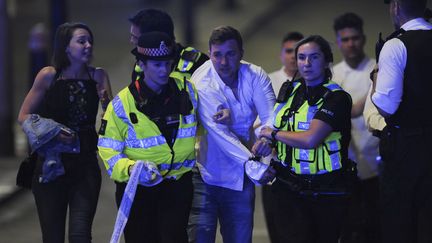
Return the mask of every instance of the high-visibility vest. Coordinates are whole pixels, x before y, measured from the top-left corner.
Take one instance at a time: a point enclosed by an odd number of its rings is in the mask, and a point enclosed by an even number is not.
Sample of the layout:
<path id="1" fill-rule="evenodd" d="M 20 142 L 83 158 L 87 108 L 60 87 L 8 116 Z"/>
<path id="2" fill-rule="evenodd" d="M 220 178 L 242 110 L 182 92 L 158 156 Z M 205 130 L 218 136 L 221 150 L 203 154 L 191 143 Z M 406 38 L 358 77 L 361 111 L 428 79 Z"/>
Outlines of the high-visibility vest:
<path id="1" fill-rule="evenodd" d="M 332 132 L 318 147 L 311 149 L 302 149 L 289 146 L 282 142 L 278 141 L 276 145 L 279 160 L 291 167 L 291 170 L 297 174 L 321 174 L 330 172 L 342 168 L 341 142 L 342 134 L 339 132 Z M 307 101 L 302 101 L 303 103 L 297 105 L 293 103 L 294 98 L 301 84 L 298 80 L 293 83 L 294 87 L 287 101 L 283 103 L 276 103 L 274 110 L 275 117 L 274 124 L 279 130 L 296 132 L 308 130 L 311 121 L 316 113 L 322 105 L 325 98 L 321 97 L 315 104 L 309 105 Z M 323 85 L 330 93 L 342 89 L 339 85 L 331 81 L 329 81 Z M 299 107 L 296 112 L 292 112 L 288 119 L 287 115 L 291 109 L 297 109 L 291 105 Z"/>
<path id="2" fill-rule="evenodd" d="M 147 160 L 156 163 L 160 172 L 163 176 L 178 179 L 185 173 L 191 170 L 196 161 L 194 148 L 197 125 L 197 120 L 196 113 L 198 96 L 195 88 L 192 83 L 186 81 L 186 91 L 188 92 L 193 108 L 189 115 L 184 116 L 180 115 L 180 120 L 175 142 L 171 148 L 166 141 L 156 124 L 148 117 L 137 109 L 134 97 L 127 86 L 118 94 L 109 105 L 104 116 L 106 123 L 103 134 L 99 136 L 98 146 L 100 155 L 111 178 L 120 182 L 127 181 L 129 178 L 128 170 L 130 165 L 134 164 L 136 160 Z M 185 82 L 174 78 L 179 89 L 183 89 Z M 135 117 L 131 120 L 131 114 Z"/>

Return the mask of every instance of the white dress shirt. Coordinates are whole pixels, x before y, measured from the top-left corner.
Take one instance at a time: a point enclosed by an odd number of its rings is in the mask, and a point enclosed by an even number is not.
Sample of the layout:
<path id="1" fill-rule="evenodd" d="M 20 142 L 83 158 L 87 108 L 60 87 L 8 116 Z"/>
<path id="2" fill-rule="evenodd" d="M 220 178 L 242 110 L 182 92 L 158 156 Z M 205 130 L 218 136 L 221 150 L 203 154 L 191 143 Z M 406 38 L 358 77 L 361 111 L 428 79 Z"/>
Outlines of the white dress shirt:
<path id="1" fill-rule="evenodd" d="M 405 46 L 401 40 L 397 38 L 393 38 L 385 43 L 379 57 L 379 70 L 376 83 L 375 92 L 372 97 L 372 100 L 374 104 L 387 113 L 394 114 L 397 110 L 402 100 L 403 90 L 403 86 L 404 70 L 406 66 L 407 56 L 407 51 Z M 422 18 L 418 18 L 408 21 L 400 27 L 406 31 L 413 30 L 428 30 L 432 29 L 432 24 L 429 23 Z"/>
<path id="2" fill-rule="evenodd" d="M 364 117 L 362 115 L 351 119 L 351 138 L 349 150 L 349 157 L 353 160 L 357 162 L 358 175 L 360 179 L 367 179 L 378 175 L 378 165 L 380 161 L 377 159 L 379 154 L 378 147 L 379 139 L 373 136 L 366 126 Z M 365 57 L 357 68 L 353 69 L 344 60 L 333 67 L 333 76 L 332 80 L 339 84 L 343 89 L 351 95 L 353 103 L 356 103 L 363 99 L 367 95 L 372 83 L 370 79 L 370 73 L 373 69 L 375 64 L 375 60 Z M 377 113 L 379 112 L 373 107 Z"/>
<path id="3" fill-rule="evenodd" d="M 201 123 L 206 130 L 200 139 L 197 160 L 197 164 L 203 179 L 207 184 L 219 186 L 239 191 L 243 190 L 244 174 L 244 163 L 253 155 L 250 151 L 251 147 L 256 139 L 252 126 L 258 114 L 264 125 L 271 125 L 273 109 L 275 98 L 269 78 L 262 68 L 247 62 L 242 61 L 239 68 L 238 77 L 238 100 L 234 95 L 231 89 L 220 78 L 213 66 L 211 60 L 208 60 L 194 72 L 191 79 L 198 91 L 199 98 L 198 113 Z M 227 125 L 214 123 L 213 116 L 220 108 L 226 108 L 230 110 L 231 123 Z"/>

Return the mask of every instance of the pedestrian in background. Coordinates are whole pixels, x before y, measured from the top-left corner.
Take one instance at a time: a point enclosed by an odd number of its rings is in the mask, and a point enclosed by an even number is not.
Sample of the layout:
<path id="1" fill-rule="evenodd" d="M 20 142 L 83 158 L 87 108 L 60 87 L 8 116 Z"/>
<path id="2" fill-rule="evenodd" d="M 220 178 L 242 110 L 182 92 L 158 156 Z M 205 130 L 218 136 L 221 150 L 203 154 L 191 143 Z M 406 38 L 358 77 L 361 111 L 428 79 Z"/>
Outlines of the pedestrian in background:
<path id="1" fill-rule="evenodd" d="M 363 21 L 356 13 L 345 13 L 335 18 L 333 26 L 336 36 L 336 42 L 343 57 L 342 61 L 333 66 L 333 80 L 337 83 L 347 92 L 351 95 L 353 102 L 351 113 L 351 138 L 349 150 L 349 158 L 356 162 L 359 180 L 354 184 L 348 221 L 345 225 L 342 237 L 342 242 L 369 242 L 367 243 L 379 242 L 379 181 L 378 177 L 379 173 L 379 166 L 381 162 L 379 155 L 378 148 L 379 139 L 370 132 L 367 127 L 363 115 L 366 99 L 371 99 L 367 95 L 371 85 L 370 78 L 370 73 L 373 69 L 375 65 L 375 61 L 364 54 L 364 46 L 366 42 L 366 37 L 363 31 Z M 374 110 L 372 112 L 378 113 L 375 107 L 367 107 Z"/>
<path id="2" fill-rule="evenodd" d="M 37 150 L 39 156 L 32 184 L 32 190 L 35 200 L 42 232 L 43 243 L 55 243 L 64 242 L 65 233 L 66 215 L 69 211 L 68 234 L 69 242 L 83 243 L 92 241 L 91 231 L 93 219 L 95 214 L 101 183 L 101 176 L 96 153 L 97 147 L 97 136 L 95 125 L 99 103 L 107 104 L 112 96 L 108 75 L 103 69 L 90 66 L 92 57 L 94 40 L 92 32 L 87 25 L 80 23 L 64 23 L 57 28 L 54 41 L 53 66 L 44 67 L 37 75 L 33 85 L 22 104 L 18 119 L 25 131 L 33 131 L 29 137 L 29 142 L 37 144 L 41 141 L 45 144 Z M 69 153 L 57 153 L 59 148 L 70 149 Z M 49 160 L 48 155 L 55 153 Z"/>

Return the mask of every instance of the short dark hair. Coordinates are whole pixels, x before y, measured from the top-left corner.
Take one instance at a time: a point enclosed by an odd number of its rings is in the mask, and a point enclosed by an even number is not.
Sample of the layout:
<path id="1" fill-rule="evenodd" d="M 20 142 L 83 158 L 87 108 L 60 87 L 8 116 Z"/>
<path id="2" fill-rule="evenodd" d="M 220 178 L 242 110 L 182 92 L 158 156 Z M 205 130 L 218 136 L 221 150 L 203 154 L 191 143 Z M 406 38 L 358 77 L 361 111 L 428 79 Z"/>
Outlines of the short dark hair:
<path id="1" fill-rule="evenodd" d="M 292 31 L 294 32 L 289 32 L 283 37 L 281 45 L 282 43 L 282 46 L 285 42 L 290 41 L 294 41 L 296 42 L 304 38 L 303 34 L 300 33 L 300 32 Z"/>
<path id="2" fill-rule="evenodd" d="M 240 50 L 243 50 L 243 41 L 239 31 L 234 28 L 230 26 L 219 26 L 214 29 L 211 34 L 209 40 L 209 48 L 211 48 L 211 45 L 216 44 L 220 44 L 228 40 L 234 39 L 237 43 L 238 46 Z"/>
<path id="3" fill-rule="evenodd" d="M 354 13 L 350 12 L 348 12 L 337 17 L 334 21 L 333 28 L 336 33 L 340 30 L 346 28 L 353 28 L 357 30 L 362 33 L 363 33 L 363 21 L 361 17 Z"/>
<path id="4" fill-rule="evenodd" d="M 68 57 L 66 53 L 66 50 L 73 36 L 73 32 L 77 29 L 84 29 L 88 31 L 90 35 L 92 44 L 93 44 L 94 40 L 92 31 L 90 29 L 86 24 L 82 23 L 64 23 L 57 28 L 54 39 L 54 48 L 53 52 L 52 61 L 54 67 L 59 70 L 63 69 L 69 66 L 70 62 Z"/>
<path id="5" fill-rule="evenodd" d="M 333 56 L 331 47 L 328 41 L 325 40 L 322 36 L 318 35 L 311 35 L 301 40 L 296 44 L 295 51 L 295 55 L 296 59 L 297 59 L 299 47 L 307 43 L 313 42 L 317 44 L 322 52 L 323 52 L 325 61 L 329 63 L 333 62 Z M 326 67 L 325 74 L 325 79 L 329 81 L 332 77 L 332 73 L 330 69 Z"/>
<path id="6" fill-rule="evenodd" d="M 423 17 L 423 15 L 426 9 L 427 4 L 427 0 L 392 0 L 395 2 L 399 2 L 402 7 L 404 12 L 408 15 L 412 17 Z"/>
<path id="7" fill-rule="evenodd" d="M 130 23 L 137 26 L 140 30 L 141 34 L 149 32 L 157 31 L 166 33 L 168 35 L 173 39 L 175 39 L 174 32 L 174 25 L 171 16 L 167 13 L 161 10 L 157 9 L 150 8 L 148 9 L 143 9 L 139 11 L 133 16 L 128 19 Z"/>

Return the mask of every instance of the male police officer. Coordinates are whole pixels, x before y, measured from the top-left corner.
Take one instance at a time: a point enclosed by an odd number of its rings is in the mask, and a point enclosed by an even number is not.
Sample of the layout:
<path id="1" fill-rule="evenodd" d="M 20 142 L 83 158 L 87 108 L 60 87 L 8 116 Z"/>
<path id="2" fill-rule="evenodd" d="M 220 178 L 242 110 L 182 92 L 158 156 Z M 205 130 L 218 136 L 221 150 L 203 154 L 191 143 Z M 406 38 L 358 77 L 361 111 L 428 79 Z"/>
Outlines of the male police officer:
<path id="1" fill-rule="evenodd" d="M 387 125 L 381 138 L 380 150 L 384 163 L 381 184 L 383 242 L 432 242 L 432 187 L 432 160 L 430 156 L 430 150 L 432 146 L 432 119 L 430 115 L 430 92 L 432 88 L 431 76 L 432 64 L 432 25 L 422 18 L 426 8 L 427 0 L 390 0 L 390 13 L 395 29 L 401 28 L 400 35 L 386 42 L 379 56 L 379 71 L 372 95 L 372 100 L 380 112 L 385 118 Z"/>

